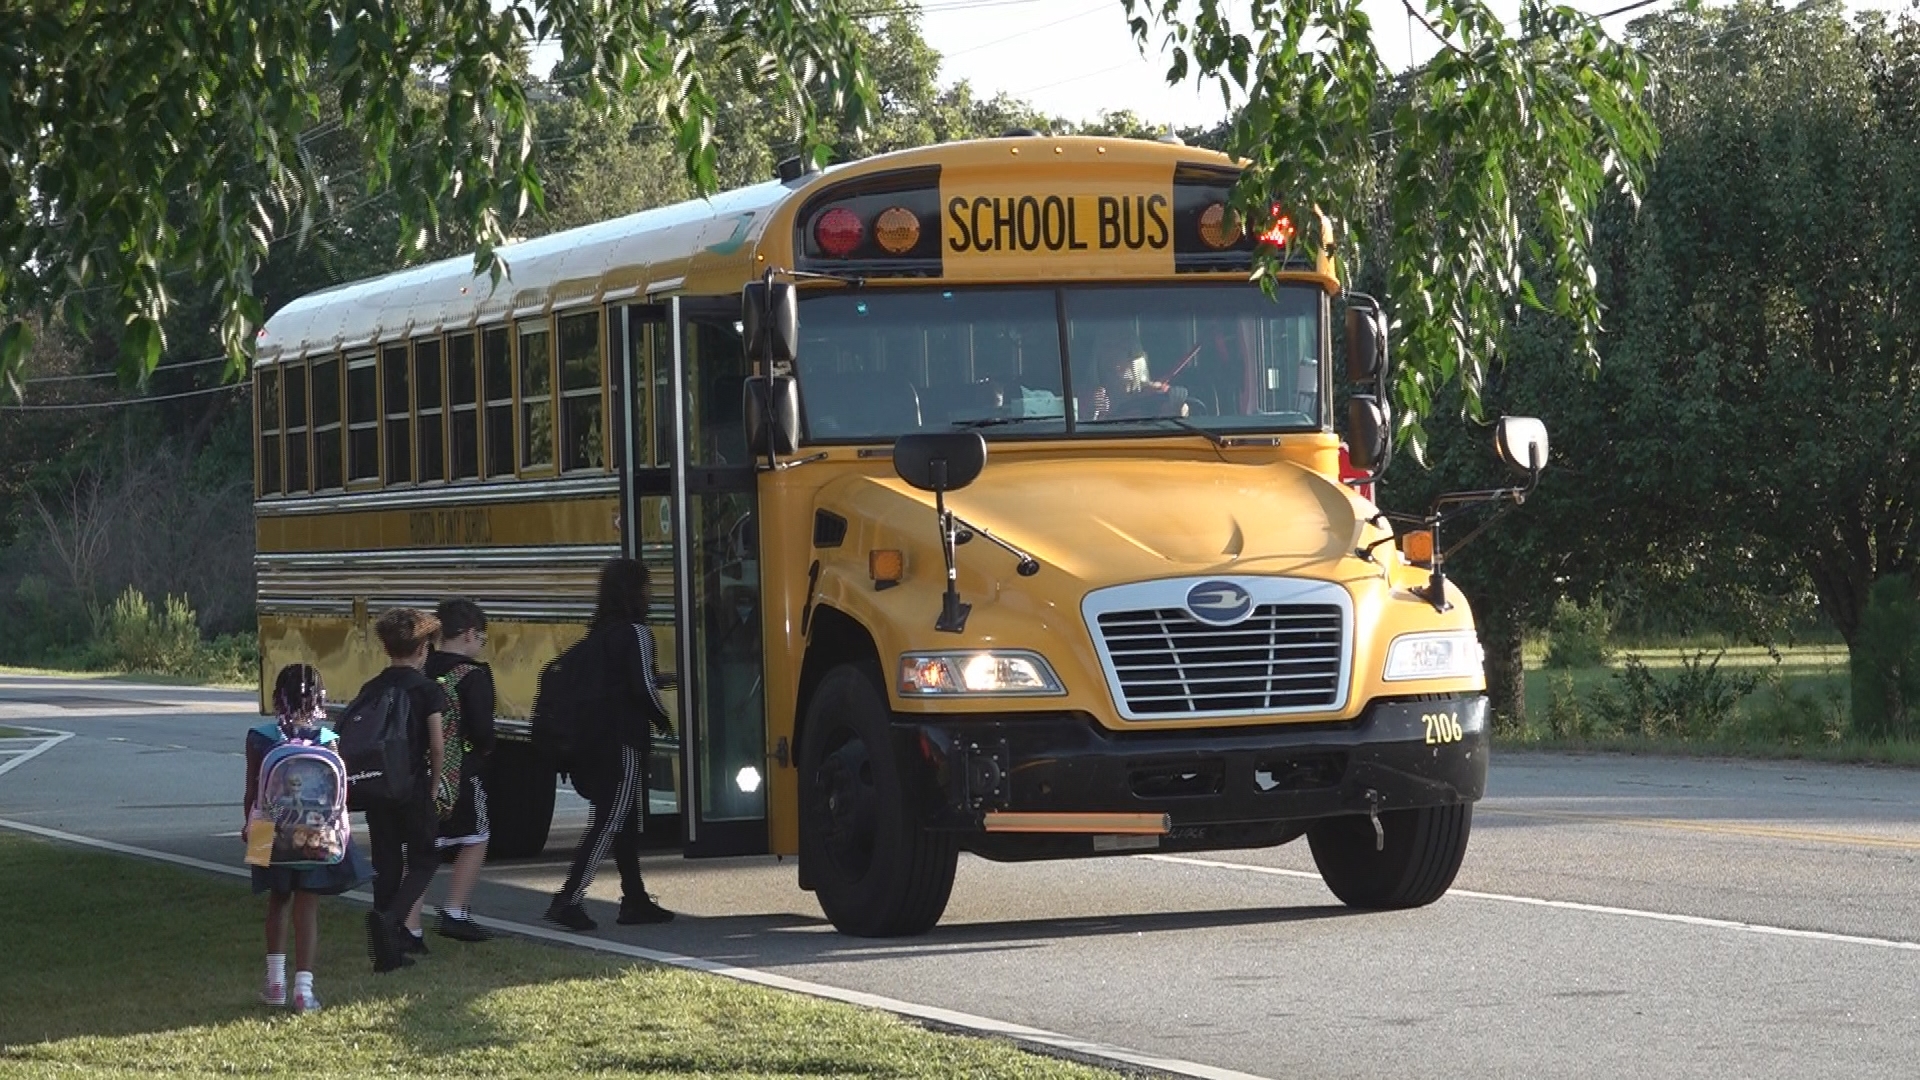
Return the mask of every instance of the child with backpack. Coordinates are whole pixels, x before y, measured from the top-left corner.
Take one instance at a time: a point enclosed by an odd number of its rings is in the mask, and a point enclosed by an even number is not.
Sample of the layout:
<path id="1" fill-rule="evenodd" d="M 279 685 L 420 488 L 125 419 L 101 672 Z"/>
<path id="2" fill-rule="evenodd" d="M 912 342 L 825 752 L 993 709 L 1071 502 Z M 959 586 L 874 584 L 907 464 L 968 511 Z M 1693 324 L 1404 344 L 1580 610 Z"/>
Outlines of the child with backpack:
<path id="1" fill-rule="evenodd" d="M 299 1015 L 320 1009 L 313 983 L 317 944 L 317 897 L 347 892 L 372 877 L 364 856 L 353 842 L 346 807 L 346 772 L 334 748 L 335 734 L 325 729 L 325 691 L 318 671 L 307 664 L 293 664 L 278 672 L 272 696 L 275 718 L 248 730 L 245 742 L 247 769 L 244 836 L 248 842 L 254 894 L 269 894 L 265 926 L 268 965 L 260 1000 L 271 1006 L 288 1006 Z M 291 991 L 286 976 L 288 914 L 293 930 L 295 970 Z"/>
<path id="2" fill-rule="evenodd" d="M 490 666 L 476 658 L 487 642 L 487 618 L 477 604 L 463 598 L 443 601 L 434 612 L 440 623 L 441 644 L 428 656 L 424 671 L 448 693 L 452 708 L 444 717 L 443 736 L 446 748 L 434 795 L 440 819 L 437 847 L 443 852 L 454 852 L 451 881 L 440 911 L 438 934 L 462 942 L 486 941 L 491 935 L 471 920 L 468 905 L 485 858 L 490 835 L 485 773 L 497 740 L 494 723 L 496 691 Z M 417 903 L 407 922 L 410 933 L 421 937 L 420 907 Z"/>
<path id="3" fill-rule="evenodd" d="M 406 930 L 403 922 L 426 891 L 438 866 L 435 844 L 439 820 L 434 801 L 434 779 L 443 771 L 443 716 L 451 706 L 444 689 L 421 672 L 441 627 L 435 615 L 412 608 L 387 611 L 374 627 L 392 663 L 363 686 L 339 723 L 341 755 L 348 769 L 350 806 L 365 811 L 374 871 L 374 908 L 368 916 L 369 951 L 375 972 L 383 973 L 411 965 L 411 953 L 425 950 Z"/>
<path id="4" fill-rule="evenodd" d="M 674 679 L 657 671 L 655 642 L 645 621 L 650 583 L 644 565 L 633 559 L 613 558 L 602 570 L 596 607 L 586 638 L 562 655 L 541 675 L 539 697 L 566 699 L 533 704 L 537 741 L 549 718 L 542 712 L 562 711 L 571 715 L 551 717 L 580 743 L 567 749 L 567 766 L 577 791 L 590 802 L 589 827 L 580 840 L 566 880 L 543 917 L 575 931 L 589 931 L 598 926 L 585 910 L 582 900 L 610 846 L 620 873 L 623 897 L 615 920 L 622 924 L 664 923 L 675 918 L 645 891 L 638 856 L 646 800 L 645 773 L 653 731 L 670 732 L 660 690 L 674 686 Z"/>

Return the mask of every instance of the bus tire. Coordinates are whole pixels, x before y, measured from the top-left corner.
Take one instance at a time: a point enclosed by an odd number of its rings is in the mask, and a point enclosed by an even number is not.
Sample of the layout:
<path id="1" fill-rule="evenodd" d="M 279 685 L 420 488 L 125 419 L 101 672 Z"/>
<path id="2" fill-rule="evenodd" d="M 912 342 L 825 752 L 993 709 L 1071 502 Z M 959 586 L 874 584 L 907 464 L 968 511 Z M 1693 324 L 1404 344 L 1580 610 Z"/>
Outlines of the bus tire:
<path id="1" fill-rule="evenodd" d="M 527 743 L 501 739 L 497 744 L 487 779 L 488 813 L 491 836 L 488 849 L 488 860 L 531 857 L 542 853 L 549 835 L 555 799 L 555 772 L 549 763 Z"/>
<path id="2" fill-rule="evenodd" d="M 803 871 L 829 921 L 842 933 L 860 937 L 908 936 L 924 933 L 937 923 L 950 897 L 958 856 L 957 837 L 928 830 L 918 821 L 916 792 L 893 750 L 888 703 L 870 666 L 848 664 L 827 672 L 808 704 L 800 758 L 800 857 Z"/>
<path id="3" fill-rule="evenodd" d="M 1308 831 L 1309 847 L 1324 882 L 1337 898 L 1350 907 L 1376 910 L 1420 907 L 1434 902 L 1448 891 L 1464 858 L 1471 829 L 1472 807 L 1471 803 L 1379 812 L 1385 847 L 1377 851 L 1374 825 L 1366 815 L 1341 816 L 1317 821 Z"/>

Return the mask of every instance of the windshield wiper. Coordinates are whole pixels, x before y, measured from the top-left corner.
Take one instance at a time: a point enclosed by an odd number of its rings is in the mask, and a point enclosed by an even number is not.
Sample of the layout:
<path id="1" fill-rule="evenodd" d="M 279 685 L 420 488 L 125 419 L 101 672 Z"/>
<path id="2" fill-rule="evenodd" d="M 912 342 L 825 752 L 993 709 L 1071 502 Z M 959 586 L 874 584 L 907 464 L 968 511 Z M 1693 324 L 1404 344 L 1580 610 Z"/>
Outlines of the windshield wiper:
<path id="1" fill-rule="evenodd" d="M 953 421 L 951 426 L 967 430 L 1034 421 L 1064 420 L 1063 414 L 1052 414 L 1048 415 L 991 417 Z"/>
<path id="2" fill-rule="evenodd" d="M 1076 428 L 1107 425 L 1158 423 L 1171 424 L 1185 431 L 1202 436 L 1217 446 L 1225 446 L 1225 440 L 1222 435 L 1195 424 L 1183 417 L 1171 416 L 1148 416 L 1146 417 L 1106 417 L 1097 419 L 1076 421 Z"/>

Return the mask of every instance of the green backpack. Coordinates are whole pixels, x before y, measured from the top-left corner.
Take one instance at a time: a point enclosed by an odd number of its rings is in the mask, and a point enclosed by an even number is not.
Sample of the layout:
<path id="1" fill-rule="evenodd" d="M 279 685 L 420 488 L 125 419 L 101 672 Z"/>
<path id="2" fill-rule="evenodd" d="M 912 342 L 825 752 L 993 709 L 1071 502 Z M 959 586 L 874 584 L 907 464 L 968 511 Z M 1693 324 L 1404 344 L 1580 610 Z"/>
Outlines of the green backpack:
<path id="1" fill-rule="evenodd" d="M 445 819 L 451 815 L 460 795 L 462 768 L 467 748 L 464 736 L 460 700 L 457 690 L 458 683 L 477 666 L 472 664 L 458 664 L 436 680 L 444 690 L 450 703 L 442 715 L 443 755 L 442 766 L 434 787 L 435 807 L 440 818 Z"/>

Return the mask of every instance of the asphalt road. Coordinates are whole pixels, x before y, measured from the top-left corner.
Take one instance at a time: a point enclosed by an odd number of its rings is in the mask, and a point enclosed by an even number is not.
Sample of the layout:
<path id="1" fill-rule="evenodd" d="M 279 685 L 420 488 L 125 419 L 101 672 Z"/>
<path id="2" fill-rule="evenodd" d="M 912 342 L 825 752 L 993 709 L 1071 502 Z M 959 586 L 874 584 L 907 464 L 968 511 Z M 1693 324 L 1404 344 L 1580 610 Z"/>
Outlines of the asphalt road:
<path id="1" fill-rule="evenodd" d="M 1590 756 L 1499 755 L 1455 892 L 1421 911 L 1355 915 L 1333 904 L 1301 844 L 1266 851 L 1013 865 L 964 860 L 945 921 L 925 938 L 878 942 L 839 937 L 795 884 L 793 865 L 764 858 L 695 864 L 665 855 L 646 861 L 650 887 L 683 917 L 667 927 L 616 927 L 606 906 L 600 936 L 1271 1077 L 1915 1077 L 1920 1062 L 1920 773 L 1891 769 Z M 255 721 L 251 695 L 0 676 L 0 725 L 71 731 L 75 736 L 10 769 L 21 743 L 0 743 L 0 818 L 237 865 L 242 730 Z M 544 859 L 489 867 L 476 910 L 532 922 L 558 883 L 585 807 L 567 797 Z M 617 899 L 617 876 L 609 864 L 593 889 L 596 902 Z"/>

